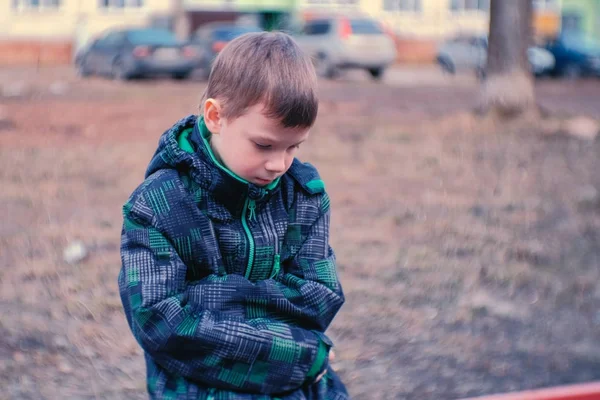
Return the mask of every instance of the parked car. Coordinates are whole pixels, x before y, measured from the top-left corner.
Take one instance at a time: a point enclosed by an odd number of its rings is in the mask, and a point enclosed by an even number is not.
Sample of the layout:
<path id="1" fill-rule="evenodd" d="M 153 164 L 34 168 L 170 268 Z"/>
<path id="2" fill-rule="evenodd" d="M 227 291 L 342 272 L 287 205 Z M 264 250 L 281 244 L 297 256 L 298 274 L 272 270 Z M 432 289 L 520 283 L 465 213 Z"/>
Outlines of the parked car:
<path id="1" fill-rule="evenodd" d="M 396 59 L 396 48 L 392 39 L 384 31 L 377 21 L 365 16 L 333 15 L 335 16 L 317 16 L 306 21 L 296 36 L 297 42 L 306 53 L 313 57 L 318 74 L 323 77 L 334 78 L 340 69 L 358 68 L 367 70 L 374 79 L 381 79 L 387 67 L 391 65 Z"/>
<path id="2" fill-rule="evenodd" d="M 554 67 L 555 63 L 555 58 L 552 53 L 545 49 L 541 47 L 537 46 L 532 46 L 527 49 L 527 56 L 532 73 L 536 76 L 541 76 L 546 75 L 550 73 Z"/>
<path id="3" fill-rule="evenodd" d="M 487 62 L 488 39 L 484 36 L 458 36 L 442 44 L 438 50 L 437 61 L 443 70 L 452 74 L 461 71 L 474 71 L 480 78 L 485 76 L 485 69 Z M 543 75 L 551 71 L 555 63 L 554 56 L 548 51 L 540 47 L 534 46 L 528 48 L 527 55 L 531 71 L 537 76 Z"/>
<path id="4" fill-rule="evenodd" d="M 109 76 L 115 79 L 124 80 L 137 77 L 160 74 L 168 74 L 177 79 L 186 79 L 191 73 L 197 63 L 198 56 L 196 51 L 190 46 L 178 40 L 172 32 L 160 29 L 141 28 L 136 29 L 110 30 L 84 48 L 76 58 L 77 67 L 81 76 L 85 77 L 93 74 Z"/>
<path id="5" fill-rule="evenodd" d="M 555 57 L 556 63 L 551 73 L 556 76 L 563 76 L 571 78 L 576 78 L 582 76 L 600 76 L 600 42 L 594 40 L 589 37 L 574 33 L 570 34 L 566 33 L 548 42 L 546 47 Z"/>
<path id="6" fill-rule="evenodd" d="M 258 32 L 262 31 L 261 27 L 249 25 L 240 25 L 232 23 L 222 22 L 216 22 L 203 25 L 196 30 L 191 39 L 190 43 L 198 53 L 198 62 L 197 67 L 201 69 L 204 73 L 205 77 L 208 77 L 212 63 L 217 54 L 223 49 L 228 42 L 244 34 L 252 32 Z"/>

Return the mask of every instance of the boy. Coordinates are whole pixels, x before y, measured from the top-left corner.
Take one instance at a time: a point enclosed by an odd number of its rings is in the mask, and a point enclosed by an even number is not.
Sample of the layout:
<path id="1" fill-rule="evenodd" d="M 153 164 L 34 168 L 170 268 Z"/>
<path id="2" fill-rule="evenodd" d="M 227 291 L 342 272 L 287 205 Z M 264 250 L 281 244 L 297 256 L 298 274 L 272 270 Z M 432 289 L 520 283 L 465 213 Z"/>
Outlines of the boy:
<path id="1" fill-rule="evenodd" d="M 123 208 L 124 220 L 121 249 L 122 269 L 119 278 L 120 293 L 128 323 L 145 353 L 150 398 L 164 399 L 348 399 L 345 387 L 327 364 L 332 343 L 324 333 L 345 299 L 335 270 L 335 256 L 329 245 L 329 200 L 316 169 L 293 158 L 298 147 L 306 139 L 317 115 L 316 76 L 311 62 L 290 37 L 282 33 L 252 33 L 233 40 L 215 59 L 199 115 L 182 119 L 160 138 L 159 146 L 146 172 L 146 180 L 137 188 Z"/>

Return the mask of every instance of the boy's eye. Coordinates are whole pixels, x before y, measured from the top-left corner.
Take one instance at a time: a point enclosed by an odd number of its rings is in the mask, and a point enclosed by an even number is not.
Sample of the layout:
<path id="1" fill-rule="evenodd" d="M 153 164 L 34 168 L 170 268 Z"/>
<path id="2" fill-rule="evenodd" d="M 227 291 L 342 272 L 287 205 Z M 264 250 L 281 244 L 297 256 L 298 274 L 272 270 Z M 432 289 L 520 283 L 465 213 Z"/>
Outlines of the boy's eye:
<path id="1" fill-rule="evenodd" d="M 271 148 L 271 145 L 266 145 L 255 142 L 256 143 L 254 143 L 257 148 L 262 149 L 262 150 Z"/>
<path id="2" fill-rule="evenodd" d="M 293 150 L 296 150 L 300 148 L 300 146 L 298 143 L 297 145 L 291 146 L 292 151 Z"/>

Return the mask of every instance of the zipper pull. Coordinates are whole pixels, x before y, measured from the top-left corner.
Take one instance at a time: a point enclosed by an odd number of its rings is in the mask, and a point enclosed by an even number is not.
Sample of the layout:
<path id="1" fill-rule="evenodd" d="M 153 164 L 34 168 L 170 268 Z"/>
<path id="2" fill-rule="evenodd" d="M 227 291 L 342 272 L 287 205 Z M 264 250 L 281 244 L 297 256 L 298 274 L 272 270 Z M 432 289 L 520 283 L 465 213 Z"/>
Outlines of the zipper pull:
<path id="1" fill-rule="evenodd" d="M 252 199 L 250 199 L 248 203 L 249 217 L 248 217 L 250 221 L 255 221 L 256 219 L 256 212 L 255 214 L 256 205 L 255 201 Z"/>
<path id="2" fill-rule="evenodd" d="M 279 254 L 275 254 L 274 258 L 274 262 L 271 277 L 270 275 L 269 279 L 274 279 L 272 278 L 276 277 L 279 272 L 280 268 L 280 256 Z"/>
<path id="3" fill-rule="evenodd" d="M 210 388 L 208 391 L 206 399 L 209 400 L 214 400 L 215 396 L 215 390 L 214 388 Z"/>

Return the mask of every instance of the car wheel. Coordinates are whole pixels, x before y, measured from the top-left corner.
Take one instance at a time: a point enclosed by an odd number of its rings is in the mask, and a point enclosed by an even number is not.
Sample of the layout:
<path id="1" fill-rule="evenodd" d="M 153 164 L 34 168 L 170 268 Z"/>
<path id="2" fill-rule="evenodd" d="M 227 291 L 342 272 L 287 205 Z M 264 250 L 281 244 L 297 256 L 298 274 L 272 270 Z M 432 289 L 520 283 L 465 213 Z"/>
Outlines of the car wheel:
<path id="1" fill-rule="evenodd" d="M 79 61 L 79 62 L 77 66 L 77 72 L 79 76 L 83 78 L 91 76 L 92 74 L 87 65 L 87 62 L 85 57 Z"/>
<path id="2" fill-rule="evenodd" d="M 380 67 L 376 68 L 372 68 L 368 69 L 368 71 L 371 76 L 374 80 L 381 80 L 384 74 L 385 69 L 383 67 Z"/>
<path id="3" fill-rule="evenodd" d="M 121 60 L 115 60 L 112 67 L 111 74 L 112 78 L 115 80 L 123 81 L 127 80 L 131 77 L 130 76 L 125 67 L 125 66 Z"/>
<path id="4" fill-rule="evenodd" d="M 444 72 L 451 74 L 455 74 L 456 70 L 454 64 L 448 59 L 444 57 L 439 57 L 438 59 L 438 63 Z"/>
<path id="5" fill-rule="evenodd" d="M 562 74 L 565 78 L 573 80 L 573 79 L 577 79 L 581 77 L 583 72 L 581 66 L 580 66 L 576 64 L 569 64 L 564 67 Z"/>
<path id="6" fill-rule="evenodd" d="M 320 52 L 315 58 L 315 68 L 318 76 L 323 77 L 328 79 L 332 79 L 337 76 L 338 72 L 334 65 L 330 61 L 328 56 Z"/>
<path id="7" fill-rule="evenodd" d="M 172 78 L 176 80 L 185 80 L 189 78 L 190 74 L 190 72 L 184 72 L 182 73 L 176 73 L 172 75 Z"/>
<path id="8" fill-rule="evenodd" d="M 485 67 L 478 67 L 475 69 L 475 73 L 478 80 L 483 81 L 486 79 L 487 75 Z"/>

